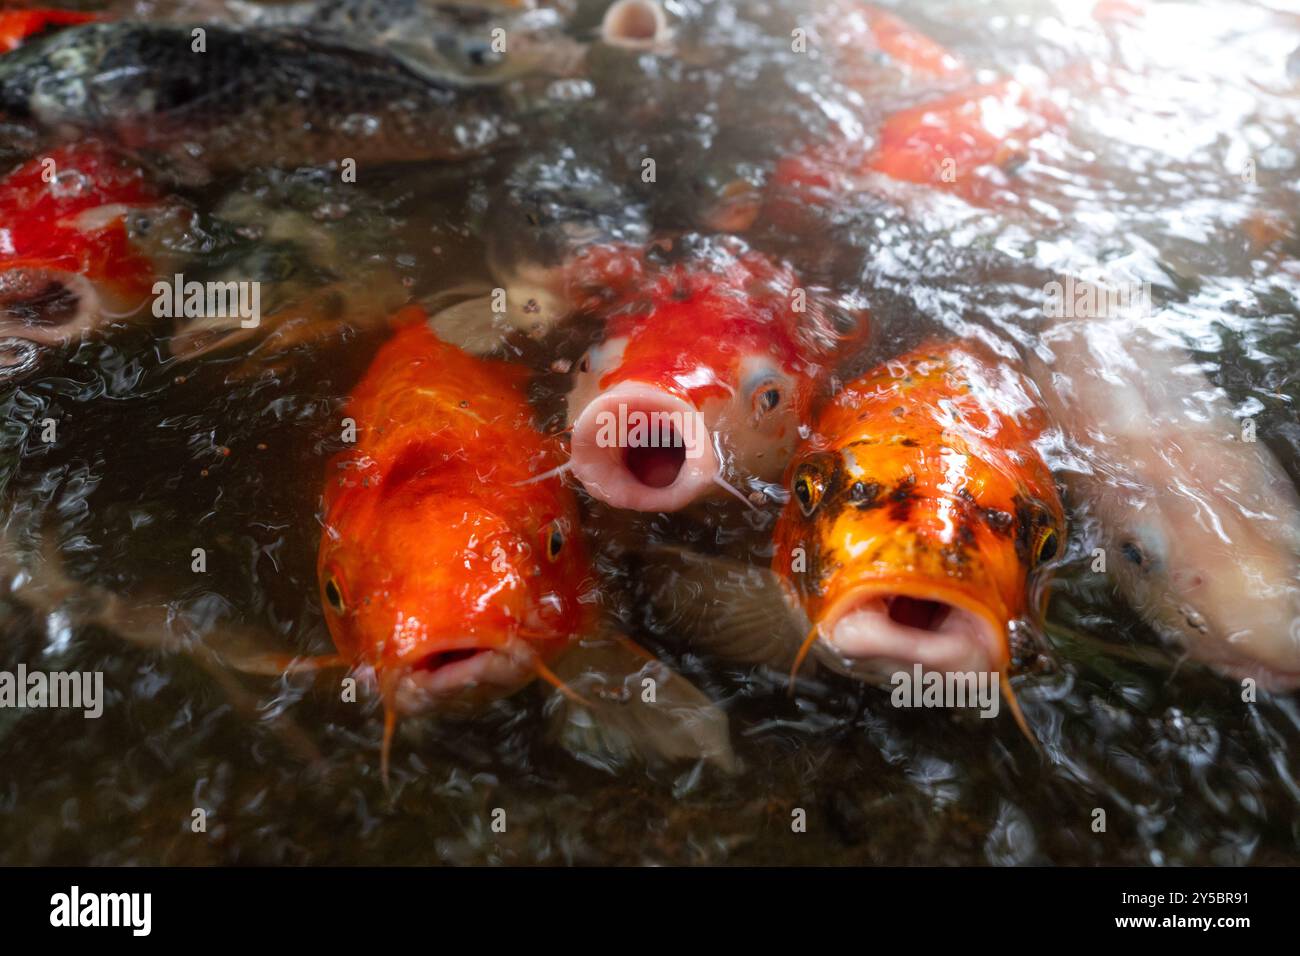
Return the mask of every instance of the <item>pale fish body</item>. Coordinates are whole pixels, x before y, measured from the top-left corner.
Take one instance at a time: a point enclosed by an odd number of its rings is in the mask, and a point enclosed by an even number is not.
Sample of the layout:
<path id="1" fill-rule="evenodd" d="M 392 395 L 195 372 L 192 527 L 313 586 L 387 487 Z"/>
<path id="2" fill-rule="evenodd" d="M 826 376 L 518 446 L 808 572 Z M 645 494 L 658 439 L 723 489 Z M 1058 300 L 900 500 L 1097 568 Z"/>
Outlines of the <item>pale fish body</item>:
<path id="1" fill-rule="evenodd" d="M 1039 381 L 1056 417 L 1080 451 L 1080 464 L 1070 477 L 1075 496 L 1092 504 L 1099 518 L 1107 570 L 1127 600 L 1162 637 L 1186 649 L 1187 654 L 1230 676 L 1254 678 L 1262 688 L 1285 689 L 1300 686 L 1300 503 L 1292 483 L 1262 441 L 1249 441 L 1223 392 L 1213 387 L 1179 346 L 1164 340 L 1130 316 L 1060 321 L 1042 336 L 1050 364 L 1039 366 Z"/>

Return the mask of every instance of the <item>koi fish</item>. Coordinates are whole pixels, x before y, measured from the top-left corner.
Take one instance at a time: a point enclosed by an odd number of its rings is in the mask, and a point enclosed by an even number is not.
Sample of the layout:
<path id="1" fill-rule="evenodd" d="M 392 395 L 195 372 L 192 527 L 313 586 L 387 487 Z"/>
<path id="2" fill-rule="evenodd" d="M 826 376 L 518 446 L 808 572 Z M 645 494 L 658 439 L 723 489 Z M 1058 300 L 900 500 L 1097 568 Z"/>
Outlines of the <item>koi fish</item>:
<path id="1" fill-rule="evenodd" d="M 1011 660 L 1009 627 L 1026 616 L 1043 567 L 1064 548 L 1063 508 L 1049 470 L 1033 445 L 1048 423 L 1033 384 L 1014 367 L 991 360 L 962 345 L 924 346 L 867 374 L 845 387 L 816 417 L 810 438 L 792 463 L 786 480 L 792 496 L 776 525 L 773 570 L 783 579 L 814 627 L 803 647 L 832 669 L 877 682 L 918 662 L 926 671 L 1006 672 Z"/>
<path id="2" fill-rule="evenodd" d="M 582 157 L 568 144 L 541 148 L 511 165 L 476 224 L 483 236 L 490 282 L 465 283 L 442 291 L 426 303 L 439 336 L 479 355 L 494 350 L 506 335 L 519 330 L 538 337 L 561 324 L 610 284 L 619 284 L 618 265 L 639 269 L 639 255 L 650 235 L 649 215 L 633 194 L 602 164 Z"/>
<path id="3" fill-rule="evenodd" d="M 329 466 L 318 567 L 321 599 L 339 658 L 350 667 L 372 669 L 385 707 L 384 770 L 398 714 L 433 710 L 461 713 L 516 692 L 539 676 L 595 712 L 598 725 L 611 708 L 619 713 L 608 722 L 634 726 L 658 755 L 706 757 L 726 766 L 732 763 L 724 716 L 683 679 L 660 672 L 656 703 L 642 703 L 639 682 L 647 668 L 663 667 L 622 640 L 604 642 L 599 669 L 582 662 L 597 627 L 597 582 L 584 547 L 576 498 L 558 477 L 529 480 L 559 462 L 559 448 L 534 428 L 523 368 L 475 357 L 436 338 L 417 307 L 398 313 L 403 326 L 381 350 L 348 401 L 346 415 L 355 422 L 359 440 Z M 587 698 L 581 692 L 594 681 L 604 687 L 611 654 L 624 661 L 620 683 L 636 680 L 637 693 L 617 704 L 604 692 Z"/>
<path id="4" fill-rule="evenodd" d="M 356 254 L 357 249 L 383 240 L 352 217 L 324 222 L 299 208 L 305 197 L 327 202 L 330 193 L 313 191 L 291 196 L 274 183 L 256 185 L 228 194 L 213 211 L 213 221 L 235 233 L 256 236 L 256 241 L 239 240 L 238 254 L 226 260 L 219 272 L 204 272 L 202 279 L 224 284 L 256 281 L 260 287 L 260 321 L 251 329 L 235 309 L 180 319 L 167 344 L 169 355 L 186 361 L 221 352 L 244 352 L 244 357 L 227 373 L 227 381 L 268 374 L 291 363 L 293 352 L 336 341 L 354 332 L 387 329 L 390 317 L 411 298 L 394 269 Z"/>
<path id="5" fill-rule="evenodd" d="M 629 282 L 619 300 L 608 304 L 604 336 L 579 362 L 568 399 L 572 473 L 592 496 L 614 507 L 656 512 L 680 509 L 710 492 L 723 488 L 743 498 L 722 476 L 726 467 L 763 480 L 776 481 L 796 443 L 814 394 L 814 383 L 848 336 L 835 329 L 829 308 L 786 267 L 736 243 L 718 242 L 663 268 L 650 268 Z M 857 315 L 856 337 L 865 333 L 866 321 Z"/>
<path id="6" fill-rule="evenodd" d="M 127 217 L 134 210 L 155 206 L 162 201 L 138 167 L 127 163 L 96 141 L 82 141 L 31 159 L 0 180 L 0 338 L 46 348 L 70 342 L 112 320 L 132 314 L 144 304 L 151 292 L 155 267 L 128 234 Z"/>
<path id="7" fill-rule="evenodd" d="M 865 176 L 879 173 L 895 180 L 926 185 L 951 193 L 977 205 L 994 205 L 999 192 L 1006 189 L 1007 176 L 1027 160 L 1029 145 L 1064 122 L 1050 100 L 1016 80 L 1001 80 L 953 92 L 887 116 L 878 128 L 874 146 L 866 150 L 856 142 L 838 141 L 817 144 L 781 160 L 773 174 L 775 215 L 792 216 L 799 211 L 786 209 L 792 204 L 826 203 L 860 188 Z"/>
<path id="8" fill-rule="evenodd" d="M 261 32 L 272 30 L 312 31 L 353 45 L 377 48 L 398 59 L 415 72 L 433 79 L 452 76 L 469 83 L 498 84 L 532 74 L 552 76 L 574 75 L 580 71 L 587 47 L 565 35 L 566 15 L 556 7 L 537 7 L 527 4 L 431 4 L 424 0 L 309 0 L 271 6 L 239 0 L 227 0 L 214 18 Z"/>
<path id="9" fill-rule="evenodd" d="M 1208 382 L 1179 345 L 1163 342 L 1137 319 L 1119 312 L 1094 318 L 1056 321 L 1042 336 L 1043 359 L 1033 366 L 1050 408 L 1081 452 L 1068 476 L 1071 487 L 1096 510 L 1106 570 L 1127 600 L 1165 641 L 1228 676 L 1254 679 L 1262 689 L 1287 690 L 1300 687 L 1300 502 L 1293 483 L 1264 444 L 1233 418 L 1227 396 Z"/>
<path id="10" fill-rule="evenodd" d="M 487 152 L 505 139 L 512 124 L 498 91 L 417 73 L 386 54 L 331 40 L 328 35 L 253 34 L 217 25 L 203 26 L 201 53 L 188 25 L 114 22 L 79 24 L 27 42 L 0 58 L 0 113 L 42 129 L 73 129 L 108 137 L 128 147 L 151 152 L 206 173 L 267 165 L 309 165 L 353 159 L 358 164 L 428 160 L 460 160 Z"/>
<path id="11" fill-rule="evenodd" d="M 999 673 L 1004 683 L 1012 660 L 1010 630 L 1041 607 L 1045 576 L 1064 544 L 1064 512 L 1050 472 L 1034 444 L 1049 423 L 1034 386 L 1018 369 L 961 344 L 923 346 L 852 381 L 821 408 L 784 478 L 790 497 L 777 521 L 771 570 L 721 560 L 678 556 L 651 582 L 650 599 L 671 625 L 680 625 L 696 648 L 732 659 L 801 671 L 814 659 L 833 671 L 873 684 L 889 685 L 893 676 L 919 665 L 924 673 Z"/>
<path id="12" fill-rule="evenodd" d="M 874 48 L 907 71 L 908 76 L 933 82 L 942 88 L 915 105 L 890 114 L 881 121 L 865 114 L 856 119 L 875 133 L 864 143 L 857 127 L 845 130 L 843 135 L 810 145 L 780 160 L 773 173 L 768 216 L 780 222 L 802 223 L 808 204 L 830 204 L 847 194 L 869 187 L 870 177 L 881 174 L 895 180 L 931 186 L 977 205 L 992 206 L 1006 189 L 1007 177 L 1028 159 L 1030 146 L 1046 133 L 1064 126 L 1064 116 L 1048 96 L 1032 91 L 1025 82 L 1004 78 L 971 86 L 968 69 L 958 57 L 893 14 L 854 0 L 832 3 L 819 26 L 840 58 L 834 67 L 838 80 L 873 102 L 872 87 L 880 82 L 880 63 L 860 51 Z M 952 90 L 953 80 L 964 81 L 964 86 Z"/>
<path id="13" fill-rule="evenodd" d="M 891 62 L 921 76 L 939 78 L 963 75 L 967 71 L 961 60 L 942 45 L 888 11 L 856 0 L 834 0 L 822 8 L 817 19 L 818 32 L 825 34 L 832 49 L 847 62 L 840 66 L 840 75 L 856 87 L 862 83 L 853 81 L 865 72 L 879 73 L 878 55 L 883 54 Z"/>
<path id="14" fill-rule="evenodd" d="M 668 51 L 673 34 L 666 12 L 658 0 L 617 0 L 606 9 L 600 24 L 599 35 L 602 43 L 635 51 Z"/>

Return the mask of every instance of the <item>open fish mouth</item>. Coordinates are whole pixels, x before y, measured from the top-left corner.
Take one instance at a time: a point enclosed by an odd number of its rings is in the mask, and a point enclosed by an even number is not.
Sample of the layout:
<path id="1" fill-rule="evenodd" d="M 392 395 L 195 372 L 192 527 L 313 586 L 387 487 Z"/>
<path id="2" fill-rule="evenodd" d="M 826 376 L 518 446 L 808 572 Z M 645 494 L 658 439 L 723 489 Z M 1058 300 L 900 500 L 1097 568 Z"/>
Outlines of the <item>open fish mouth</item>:
<path id="1" fill-rule="evenodd" d="M 991 612 L 964 596 L 942 588 L 879 586 L 857 587 L 833 606 L 819 627 L 819 637 L 812 650 L 831 669 L 874 683 L 887 685 L 896 672 L 910 672 L 918 663 L 925 672 L 953 673 L 1003 671 L 1007 662 L 1005 631 Z"/>
<path id="2" fill-rule="evenodd" d="M 591 401 L 574 422 L 571 449 L 572 472 L 592 496 L 614 507 L 663 513 L 680 509 L 712 489 L 719 465 L 709 432 L 700 421 L 699 413 L 689 402 L 647 384 L 626 381 L 607 390 Z"/>
<path id="3" fill-rule="evenodd" d="M 399 665 L 402 669 L 395 693 L 394 702 L 398 711 L 407 715 L 423 713 L 448 704 L 489 700 L 512 694 L 533 679 L 537 674 L 530 650 L 511 647 L 468 646 L 438 650 L 416 657 L 409 663 Z"/>
<path id="4" fill-rule="evenodd" d="M 79 274 L 54 269 L 20 267 L 0 271 L 0 332 L 44 345 L 58 345 L 94 328 L 105 315 L 100 297 L 91 282 Z"/>

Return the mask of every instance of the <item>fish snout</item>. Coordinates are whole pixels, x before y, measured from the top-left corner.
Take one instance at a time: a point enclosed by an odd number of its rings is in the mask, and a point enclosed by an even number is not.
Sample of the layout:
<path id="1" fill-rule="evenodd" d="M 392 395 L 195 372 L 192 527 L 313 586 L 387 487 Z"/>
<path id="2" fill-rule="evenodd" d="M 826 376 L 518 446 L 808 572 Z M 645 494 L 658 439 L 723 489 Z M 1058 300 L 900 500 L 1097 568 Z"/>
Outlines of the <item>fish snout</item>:
<path id="1" fill-rule="evenodd" d="M 398 672 L 393 701 L 399 713 L 412 715 L 461 706 L 470 707 L 513 694 L 536 676 L 532 651 L 517 640 L 501 645 L 456 644 L 434 650 L 420 651 L 391 666 Z"/>
<path id="2" fill-rule="evenodd" d="M 900 670 L 909 673 L 919 664 L 925 672 L 948 673 L 986 673 L 1002 671 L 1006 664 L 1006 641 L 990 616 L 939 595 L 878 591 L 850 595 L 828 616 L 815 649 L 820 660 L 832 669 L 876 683 L 887 684 Z"/>
<path id="3" fill-rule="evenodd" d="M 623 382 L 611 388 L 590 401 L 573 424 L 571 450 L 572 472 L 592 496 L 614 507 L 655 512 L 679 510 L 710 490 L 720 467 L 710 433 L 700 413 L 689 402 L 657 387 L 637 382 Z"/>
<path id="4" fill-rule="evenodd" d="M 635 50 L 650 50 L 665 46 L 672 34 L 666 14 L 659 0 L 619 0 L 608 8 L 602 20 L 600 31 L 601 40 L 608 45 Z"/>
<path id="5" fill-rule="evenodd" d="M 105 309 L 100 296 L 92 283 L 80 274 L 52 268 L 22 266 L 0 270 L 0 328 L 11 335 L 47 346 L 61 345 L 93 330 L 104 317 Z"/>

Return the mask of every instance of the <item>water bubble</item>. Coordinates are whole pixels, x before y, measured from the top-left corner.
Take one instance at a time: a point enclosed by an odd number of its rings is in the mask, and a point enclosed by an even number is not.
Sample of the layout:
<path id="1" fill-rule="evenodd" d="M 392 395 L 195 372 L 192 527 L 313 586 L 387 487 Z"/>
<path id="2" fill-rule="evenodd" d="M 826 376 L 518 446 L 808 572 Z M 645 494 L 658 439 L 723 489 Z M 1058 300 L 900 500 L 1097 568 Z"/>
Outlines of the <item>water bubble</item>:
<path id="1" fill-rule="evenodd" d="M 76 169 L 59 170 L 50 184 L 50 191 L 56 198 L 75 198 L 83 195 L 93 187 L 93 182 L 90 177 Z"/>

